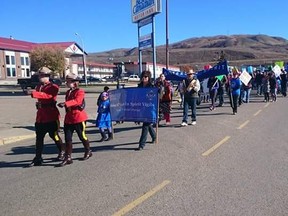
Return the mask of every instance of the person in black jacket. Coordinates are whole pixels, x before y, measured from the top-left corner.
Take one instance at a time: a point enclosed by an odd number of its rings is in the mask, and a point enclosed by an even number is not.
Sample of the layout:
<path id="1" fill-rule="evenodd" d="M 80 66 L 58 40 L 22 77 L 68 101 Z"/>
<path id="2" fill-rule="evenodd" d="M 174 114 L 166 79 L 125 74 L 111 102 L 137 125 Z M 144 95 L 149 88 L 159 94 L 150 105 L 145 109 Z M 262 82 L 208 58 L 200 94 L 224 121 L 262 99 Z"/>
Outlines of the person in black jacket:
<path id="1" fill-rule="evenodd" d="M 288 96 L 287 95 L 287 72 L 283 69 L 281 69 L 280 80 L 281 78 L 281 92 L 284 97 Z"/>
<path id="2" fill-rule="evenodd" d="M 156 141 L 156 133 L 152 125 L 152 122 L 143 122 L 141 135 L 140 138 L 139 143 L 139 147 L 136 149 L 134 150 L 140 151 L 144 149 L 146 143 L 148 131 L 152 139 L 152 143 L 155 143 Z M 139 88 L 149 88 L 154 87 L 154 86 L 151 81 L 151 72 L 149 71 L 143 71 L 141 74 L 141 81 L 138 85 Z"/>

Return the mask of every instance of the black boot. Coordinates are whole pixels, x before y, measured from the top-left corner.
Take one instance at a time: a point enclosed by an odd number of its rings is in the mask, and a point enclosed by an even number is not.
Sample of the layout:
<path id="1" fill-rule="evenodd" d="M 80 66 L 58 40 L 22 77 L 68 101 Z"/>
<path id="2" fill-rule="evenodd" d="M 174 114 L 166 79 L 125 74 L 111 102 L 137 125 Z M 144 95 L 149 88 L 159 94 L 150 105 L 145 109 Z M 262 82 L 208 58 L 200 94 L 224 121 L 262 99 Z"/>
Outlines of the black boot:
<path id="1" fill-rule="evenodd" d="M 39 158 L 35 157 L 29 165 L 29 167 L 36 166 L 41 166 L 43 162 L 43 161 L 42 157 Z"/>
<path id="2" fill-rule="evenodd" d="M 71 155 L 72 153 L 72 142 L 66 142 L 65 158 L 64 159 L 58 166 L 62 167 L 66 165 L 72 164 L 73 162 Z"/>
<path id="3" fill-rule="evenodd" d="M 43 142 L 45 141 L 41 140 L 36 140 L 36 155 L 30 164 L 29 167 L 34 166 L 41 166 L 43 162 L 42 155 L 43 147 L 44 143 Z"/>
<path id="4" fill-rule="evenodd" d="M 59 161 L 63 161 L 65 158 L 65 147 L 61 139 L 59 141 L 55 141 L 55 143 L 58 149 L 58 153 L 59 151 L 57 158 L 55 158 Z"/>
<path id="5" fill-rule="evenodd" d="M 86 141 L 82 141 L 84 146 L 85 151 L 84 155 L 83 160 L 85 160 L 89 159 L 92 155 L 92 151 L 90 149 L 90 145 L 89 140 L 84 140 Z"/>
<path id="6" fill-rule="evenodd" d="M 100 130 L 101 138 L 102 139 L 98 140 L 98 142 L 102 142 L 107 140 L 108 138 L 104 130 L 102 133 Z"/>
<path id="7" fill-rule="evenodd" d="M 62 167 L 66 165 L 72 164 L 73 162 L 72 157 L 71 159 L 71 155 L 65 155 L 65 158 L 60 165 L 59 163 L 59 166 Z"/>
<path id="8" fill-rule="evenodd" d="M 113 139 L 113 135 L 112 132 L 108 132 L 108 138 L 105 139 L 105 141 L 108 141 Z"/>

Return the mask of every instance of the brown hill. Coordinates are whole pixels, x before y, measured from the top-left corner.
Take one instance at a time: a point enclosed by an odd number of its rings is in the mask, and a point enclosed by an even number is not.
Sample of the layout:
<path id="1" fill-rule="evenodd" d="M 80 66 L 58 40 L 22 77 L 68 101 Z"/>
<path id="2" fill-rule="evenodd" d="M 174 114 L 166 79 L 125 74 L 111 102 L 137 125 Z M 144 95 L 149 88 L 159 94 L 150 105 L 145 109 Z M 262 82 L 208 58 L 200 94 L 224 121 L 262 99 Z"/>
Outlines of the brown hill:
<path id="1" fill-rule="evenodd" d="M 229 63 L 234 65 L 251 64 L 270 64 L 277 60 L 283 60 L 288 62 L 288 40 L 280 37 L 275 37 L 264 35 L 231 35 L 229 36 L 220 36 L 208 37 L 192 38 L 175 43 L 169 45 L 169 64 L 174 65 L 190 65 L 194 67 L 201 67 L 207 63 L 214 64 L 219 57 L 219 53 L 223 50 Z M 138 61 L 138 48 L 133 48 L 131 49 L 118 49 L 97 53 L 90 53 L 87 57 L 87 61 L 94 62 L 109 63 L 123 61 Z M 165 45 L 157 46 L 157 62 L 164 64 L 166 63 L 166 49 Z M 152 51 L 150 49 L 142 52 L 143 57 L 143 61 L 152 62 Z"/>

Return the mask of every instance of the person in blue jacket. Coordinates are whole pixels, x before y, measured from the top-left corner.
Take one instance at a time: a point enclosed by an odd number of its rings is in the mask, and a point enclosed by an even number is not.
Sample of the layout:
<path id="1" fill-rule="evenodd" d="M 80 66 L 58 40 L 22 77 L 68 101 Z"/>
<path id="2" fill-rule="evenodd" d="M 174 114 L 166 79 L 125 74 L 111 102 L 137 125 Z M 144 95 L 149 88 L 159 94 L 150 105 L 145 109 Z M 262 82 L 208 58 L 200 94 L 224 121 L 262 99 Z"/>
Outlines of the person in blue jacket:
<path id="1" fill-rule="evenodd" d="M 101 99 L 97 110 L 98 114 L 96 120 L 96 127 L 98 127 L 101 135 L 101 140 L 100 138 L 99 142 L 106 141 L 113 139 L 112 132 L 112 123 L 110 111 L 110 106 L 109 93 L 104 91 L 104 92 L 101 93 Z M 105 131 L 106 128 L 108 132 L 108 137 Z"/>
<path id="2" fill-rule="evenodd" d="M 233 115 L 235 115 L 237 112 L 238 101 L 239 99 L 241 86 L 241 82 L 239 77 L 239 73 L 237 69 L 238 68 L 233 68 L 232 71 L 232 77 L 230 81 L 231 101 L 231 106 L 233 111 Z"/>

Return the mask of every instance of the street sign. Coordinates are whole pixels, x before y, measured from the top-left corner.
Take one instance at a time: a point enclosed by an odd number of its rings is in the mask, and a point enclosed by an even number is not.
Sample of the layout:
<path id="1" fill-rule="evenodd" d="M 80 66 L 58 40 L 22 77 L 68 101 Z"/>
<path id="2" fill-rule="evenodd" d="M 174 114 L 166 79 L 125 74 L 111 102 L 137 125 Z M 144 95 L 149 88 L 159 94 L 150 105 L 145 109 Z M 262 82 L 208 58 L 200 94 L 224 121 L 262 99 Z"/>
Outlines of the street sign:
<path id="1" fill-rule="evenodd" d="M 140 28 L 151 23 L 152 23 L 152 19 L 153 21 L 152 16 L 151 16 L 149 17 L 148 17 L 139 21 L 138 27 Z"/>
<path id="2" fill-rule="evenodd" d="M 139 39 L 139 50 L 144 50 L 142 49 L 150 48 L 152 45 L 152 34 L 148 34 L 148 35 L 141 36 Z"/>

